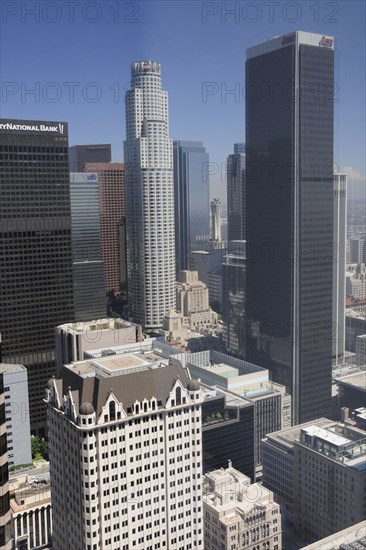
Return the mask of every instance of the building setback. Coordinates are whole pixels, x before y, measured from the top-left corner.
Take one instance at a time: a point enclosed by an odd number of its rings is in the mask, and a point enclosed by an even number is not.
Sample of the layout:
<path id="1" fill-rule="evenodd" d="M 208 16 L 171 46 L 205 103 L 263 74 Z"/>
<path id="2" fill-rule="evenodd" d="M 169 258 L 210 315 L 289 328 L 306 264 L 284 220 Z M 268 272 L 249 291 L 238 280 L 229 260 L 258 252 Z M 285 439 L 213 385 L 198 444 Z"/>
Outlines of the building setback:
<path id="1" fill-rule="evenodd" d="M 247 269 L 246 276 L 247 360 L 270 370 L 274 381 L 286 386 L 293 399 L 293 421 L 297 423 L 327 415 L 331 404 L 332 337 L 329 329 L 332 325 L 333 272 L 333 101 L 324 101 L 324 95 L 334 88 L 334 57 L 333 38 L 305 32 L 296 32 L 261 43 L 247 50 L 246 75 L 246 208 Z M 275 83 L 272 88 L 268 89 L 268 83 Z"/>
<path id="2" fill-rule="evenodd" d="M 1 119 L 0 124 L 0 267 L 1 286 L 0 307 L 0 330 L 2 337 L 2 360 L 6 363 L 23 364 L 28 372 L 31 431 L 43 434 L 45 429 L 45 410 L 42 401 L 44 385 L 55 370 L 54 343 L 54 326 L 74 320 L 73 274 L 72 259 L 70 192 L 68 153 L 68 128 L 66 123 L 37 121 L 7 120 Z"/>
<path id="3" fill-rule="evenodd" d="M 74 298 L 75 310 L 75 321 L 89 321 L 95 319 L 103 318 L 106 314 L 105 280 L 104 265 L 101 253 L 99 190 L 98 174 L 89 172 L 70 173 L 70 187 L 72 234 L 73 262 Z"/>
<path id="4" fill-rule="evenodd" d="M 201 392 L 198 383 L 190 380 L 185 369 L 178 362 L 168 365 L 150 361 L 139 352 L 79 362 L 63 370 L 61 379 L 52 379 L 47 383 L 46 400 L 48 413 L 50 466 L 52 492 L 53 542 L 56 549 L 76 548 L 86 550 L 102 548 L 118 548 L 122 550 L 133 548 L 183 548 L 187 550 L 203 547 L 202 488 Z"/>
<path id="5" fill-rule="evenodd" d="M 85 170 L 94 172 L 98 175 L 99 183 L 100 232 L 102 256 L 105 270 L 105 287 L 107 293 L 112 290 L 119 292 L 121 284 L 121 266 L 125 266 L 126 258 L 120 258 L 120 225 L 125 215 L 125 171 L 123 163 L 94 163 L 85 163 Z"/>
<path id="6" fill-rule="evenodd" d="M 161 65 L 152 61 L 139 61 L 131 65 L 131 89 L 126 92 L 126 139 L 124 146 L 126 169 L 126 225 L 128 302 L 133 321 L 141 324 L 146 328 L 160 328 L 166 312 L 175 308 L 175 251 L 173 149 L 168 126 L 168 93 L 162 90 Z"/>

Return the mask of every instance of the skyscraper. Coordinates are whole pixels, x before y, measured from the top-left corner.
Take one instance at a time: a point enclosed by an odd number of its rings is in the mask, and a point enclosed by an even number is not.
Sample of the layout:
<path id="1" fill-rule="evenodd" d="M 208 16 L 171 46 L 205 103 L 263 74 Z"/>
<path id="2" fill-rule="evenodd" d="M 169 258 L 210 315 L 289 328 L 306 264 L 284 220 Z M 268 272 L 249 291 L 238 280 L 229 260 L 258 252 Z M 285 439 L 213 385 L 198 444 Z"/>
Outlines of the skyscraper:
<path id="1" fill-rule="evenodd" d="M 161 357 L 155 355 L 150 360 L 142 353 L 136 352 L 76 362 L 69 368 L 64 368 L 60 379 L 52 379 L 47 383 L 46 398 L 48 412 L 50 464 L 52 490 L 53 536 L 54 547 L 58 549 L 76 548 L 85 550 L 98 548 L 128 550 L 132 548 L 186 549 L 203 548 L 201 407 L 202 396 L 199 384 L 190 378 L 178 360 L 168 365 L 161 363 Z"/>
<path id="2" fill-rule="evenodd" d="M 126 265 L 126 258 L 121 258 L 120 251 L 120 226 L 125 214 L 125 196 L 124 163 L 85 163 L 85 170 L 94 172 L 98 175 L 99 187 L 99 206 L 100 228 L 101 248 L 105 269 L 105 286 L 106 292 L 113 290 L 120 291 L 122 266 Z"/>
<path id="3" fill-rule="evenodd" d="M 12 548 L 11 535 L 11 519 L 9 497 L 8 470 L 7 440 L 4 389 L 3 373 L 0 371 L 0 505 L 0 547 L 5 550 L 9 550 Z"/>
<path id="4" fill-rule="evenodd" d="M 228 241 L 235 240 L 241 240 L 245 239 L 245 143 L 234 143 L 234 154 L 229 155 L 227 159 L 227 205 Z"/>
<path id="5" fill-rule="evenodd" d="M 174 141 L 173 146 L 174 170 L 174 189 L 175 223 L 176 271 L 187 270 L 189 266 L 189 251 L 201 248 L 203 239 L 208 239 L 210 231 L 209 222 L 209 179 L 207 173 L 209 157 L 201 141 Z"/>
<path id="6" fill-rule="evenodd" d="M 333 323 L 332 327 L 333 345 L 332 354 L 336 364 L 343 360 L 345 352 L 345 312 L 346 290 L 346 242 L 347 224 L 346 220 L 347 212 L 347 174 L 337 173 L 334 176 L 334 189 L 333 193 L 334 203 L 334 212 L 333 217 L 334 221 L 333 254 L 333 282 L 334 286 L 333 295 Z"/>
<path id="7" fill-rule="evenodd" d="M 293 421 L 302 422 L 328 414 L 331 397 L 333 266 L 333 123 L 334 57 L 333 38 L 305 32 L 295 32 L 288 35 L 272 39 L 247 50 L 246 75 L 246 199 L 247 263 L 246 280 L 247 360 L 270 369 L 274 380 L 286 386 L 293 398 Z"/>
<path id="8" fill-rule="evenodd" d="M 0 330 L 2 337 L 2 353 L 4 362 L 24 365 L 28 371 L 30 414 L 31 430 L 41 433 L 45 426 L 45 410 L 42 401 L 44 385 L 55 370 L 54 341 L 54 327 L 74 319 L 69 166 L 68 161 L 68 128 L 67 123 L 2 119 L 0 123 L 0 268 L 1 287 L 0 308 Z"/>
<path id="9" fill-rule="evenodd" d="M 127 266 L 128 300 L 134 322 L 139 322 L 146 328 L 161 327 L 164 314 L 175 307 L 175 272 L 174 195 L 172 142 L 169 138 L 168 119 L 168 94 L 162 88 L 160 64 L 150 61 L 139 61 L 131 65 L 131 89 L 126 92 L 126 139 L 124 148 L 125 154 Z"/>
<path id="10" fill-rule="evenodd" d="M 79 173 L 71 172 L 70 177 L 70 188 L 72 231 L 73 263 L 74 296 L 75 314 L 75 321 L 89 321 L 105 317 L 106 313 L 105 278 L 104 271 L 104 265 L 101 253 L 100 222 L 99 211 L 99 183 L 97 174 L 86 172 Z"/>

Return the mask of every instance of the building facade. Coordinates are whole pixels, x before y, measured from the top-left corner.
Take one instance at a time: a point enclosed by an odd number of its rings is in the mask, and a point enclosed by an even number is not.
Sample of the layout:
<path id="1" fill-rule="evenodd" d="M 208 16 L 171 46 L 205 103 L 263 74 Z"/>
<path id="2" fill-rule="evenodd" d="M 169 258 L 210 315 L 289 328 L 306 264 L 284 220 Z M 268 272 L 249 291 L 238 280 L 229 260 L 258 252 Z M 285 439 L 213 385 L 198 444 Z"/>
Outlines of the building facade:
<path id="1" fill-rule="evenodd" d="M 234 146 L 234 154 L 229 155 L 227 159 L 227 237 L 228 241 L 235 240 L 245 240 L 245 152 L 245 143 L 236 143 Z"/>
<path id="2" fill-rule="evenodd" d="M 174 177 L 175 236 L 176 262 L 176 271 L 187 270 L 189 266 L 189 250 L 200 248 L 201 239 L 208 239 L 210 234 L 209 219 L 209 179 L 208 174 L 209 156 L 204 147 L 202 142 L 196 141 L 173 141 Z"/>
<path id="3" fill-rule="evenodd" d="M 0 319 L 0 330 L 2 337 L 2 353 L 4 362 L 24 365 L 28 372 L 31 431 L 44 434 L 46 417 L 42 399 L 44 386 L 55 369 L 54 344 L 54 326 L 74 320 L 74 308 L 70 195 L 68 152 L 68 128 L 66 123 L 1 119 L 0 124 L 0 192 L 1 196 L 0 211 L 0 274 L 1 280 Z"/>
<path id="4" fill-rule="evenodd" d="M 185 270 L 179 273 L 176 290 L 176 297 L 177 311 L 183 314 L 184 318 L 184 324 L 194 329 L 200 329 L 217 325 L 218 317 L 217 313 L 212 310 L 209 305 L 209 292 L 207 286 L 203 282 L 198 280 L 198 272 Z"/>
<path id="5" fill-rule="evenodd" d="M 11 537 L 11 530 L 10 519 L 11 521 L 9 498 L 8 469 L 6 422 L 3 374 L 0 371 L 0 547 L 5 550 L 9 550 L 12 548 Z"/>
<path id="6" fill-rule="evenodd" d="M 126 169 L 126 221 L 128 302 L 134 322 L 140 323 L 147 328 L 157 328 L 162 326 L 164 314 L 175 307 L 175 241 L 174 208 L 173 149 L 169 136 L 168 119 L 168 93 L 162 90 L 161 65 L 152 61 L 139 61 L 131 65 L 131 89 L 126 92 L 126 140 L 124 146 Z"/>
<path id="7" fill-rule="evenodd" d="M 118 319 L 105 318 L 90 322 L 85 322 L 73 323 L 62 325 L 56 328 L 55 332 L 56 348 L 57 374 L 60 376 L 64 365 L 85 359 L 85 353 L 92 350 L 103 349 L 107 350 L 114 346 L 131 344 L 142 341 L 142 331 L 140 326 Z"/>
<path id="8" fill-rule="evenodd" d="M 98 174 L 90 172 L 70 173 L 70 190 L 73 258 L 73 273 L 75 316 L 75 321 L 89 321 L 95 319 L 103 318 L 106 314 L 105 280 L 104 265 L 101 249 L 100 212 Z"/>
<path id="9" fill-rule="evenodd" d="M 128 550 L 133 547 L 151 550 L 155 548 L 180 549 L 203 548 L 201 403 L 202 399 L 199 385 L 189 379 L 185 370 L 178 361 L 170 365 L 149 362 L 141 352 L 123 355 L 79 362 L 63 370 L 61 379 L 51 379 L 47 385 L 46 398 L 48 412 L 50 467 L 52 492 L 53 542 L 55 548 L 78 548 L 88 550 L 96 550 L 101 547 Z"/>
<path id="10" fill-rule="evenodd" d="M 203 498 L 204 516 L 204 548 L 208 550 L 256 550 L 261 549 L 278 550 L 282 548 L 281 518 L 280 507 L 274 500 L 272 491 L 256 483 L 252 484 L 249 478 L 230 465 L 225 469 L 216 470 L 206 474 L 204 478 L 204 494 Z"/>
<path id="11" fill-rule="evenodd" d="M 323 418 L 313 422 L 308 422 L 268 436 L 263 443 L 263 484 L 273 491 L 281 504 L 286 505 L 292 516 L 295 529 L 305 540 L 312 542 L 330 535 L 361 521 L 366 518 L 366 503 L 364 497 L 366 486 L 365 460 L 366 456 L 366 431 L 345 422 L 336 422 Z"/>
<path id="12" fill-rule="evenodd" d="M 333 294 L 333 321 L 332 325 L 333 343 L 332 341 L 333 348 L 332 355 L 335 360 L 336 365 L 340 364 L 343 360 L 345 353 L 345 314 L 346 292 L 345 284 L 346 282 L 346 244 L 347 222 L 347 174 L 337 173 L 334 176 L 333 202 L 334 206 L 333 218 L 334 222 L 333 229 L 334 253 L 335 255 L 333 263 L 333 283 L 334 287 Z"/>
<path id="13" fill-rule="evenodd" d="M 222 267 L 222 315 L 223 325 L 223 337 L 228 353 L 243 359 L 245 358 L 246 329 L 245 310 L 245 282 L 246 268 L 245 241 L 235 241 L 228 242 L 228 252 L 225 258 Z"/>
<path id="14" fill-rule="evenodd" d="M 94 163 L 85 163 L 85 170 L 98 174 L 99 189 L 100 227 L 101 249 L 105 272 L 105 288 L 106 292 L 114 291 L 119 292 L 121 284 L 121 266 L 126 265 L 126 258 L 121 257 L 120 229 L 119 226 L 125 215 L 125 171 L 123 163 Z"/>
<path id="15" fill-rule="evenodd" d="M 10 503 L 11 511 L 11 519 L 13 543 L 13 548 L 17 550 L 39 550 L 52 549 L 52 537 L 51 488 L 50 483 L 49 466 L 37 468 L 33 468 L 29 470 L 23 470 L 20 475 L 14 475 L 10 477 L 11 495 Z"/>
<path id="16" fill-rule="evenodd" d="M 288 35 L 274 38 L 247 50 L 246 73 L 246 118 L 246 238 L 247 242 L 246 303 L 247 324 L 250 328 L 247 338 L 247 360 L 271 370 L 273 380 L 286 386 L 293 399 L 293 419 L 295 423 L 326 415 L 331 405 L 332 338 L 329 329 L 332 325 L 333 274 L 333 195 L 333 101 L 325 102 L 321 94 L 334 89 L 334 57 L 333 38 L 304 32 L 295 32 Z M 264 93 L 270 81 L 277 83 L 268 93 Z"/>
<path id="17" fill-rule="evenodd" d="M 4 384 L 5 413 L 7 432 L 8 463 L 9 467 L 19 465 L 28 464 L 32 462 L 29 410 L 28 383 L 27 369 L 23 365 L 8 364 L 0 363 L 0 373 L 2 373 Z"/>
<path id="18" fill-rule="evenodd" d="M 88 145 L 77 145 L 69 147 L 69 162 L 70 172 L 84 172 L 86 163 L 107 163 L 111 162 L 111 144 L 90 144 Z M 91 171 L 94 171 L 92 167 Z"/>

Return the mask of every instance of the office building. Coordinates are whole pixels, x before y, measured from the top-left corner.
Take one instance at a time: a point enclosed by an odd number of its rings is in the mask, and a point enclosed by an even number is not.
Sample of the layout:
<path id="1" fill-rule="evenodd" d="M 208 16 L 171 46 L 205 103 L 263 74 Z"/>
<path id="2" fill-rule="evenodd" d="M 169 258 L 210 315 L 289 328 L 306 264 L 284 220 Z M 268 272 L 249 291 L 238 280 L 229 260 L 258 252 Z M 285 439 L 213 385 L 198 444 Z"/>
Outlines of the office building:
<path id="1" fill-rule="evenodd" d="M 173 141 L 174 188 L 175 239 L 176 259 L 176 271 L 187 270 L 189 266 L 189 251 L 201 247 L 202 241 L 209 239 L 210 230 L 209 223 L 209 156 L 201 141 Z"/>
<path id="2" fill-rule="evenodd" d="M 47 465 L 17 472 L 10 477 L 11 491 L 11 497 L 10 501 L 12 533 L 14 548 L 18 550 L 38 550 L 52 548 L 52 533 L 51 492 L 49 466 Z"/>
<path id="3" fill-rule="evenodd" d="M 333 205 L 334 205 L 333 220 L 333 237 L 334 247 L 333 270 L 333 332 L 333 340 L 332 344 L 333 348 L 332 354 L 335 365 L 342 364 L 345 353 L 345 314 L 346 292 L 345 286 L 346 274 L 346 257 L 347 209 L 347 174 L 337 173 L 334 176 Z"/>
<path id="4" fill-rule="evenodd" d="M 328 331 L 332 324 L 333 272 L 333 255 L 329 253 L 333 243 L 333 101 L 325 102 L 321 90 L 334 89 L 334 57 L 333 38 L 305 32 L 295 32 L 288 35 L 274 38 L 247 50 L 246 73 L 246 118 L 246 314 L 248 326 L 246 360 L 270 369 L 274 381 L 286 386 L 293 399 L 293 419 L 296 423 L 326 415 L 331 403 L 332 338 Z M 275 83 L 268 93 L 262 93 L 271 82 Z"/>
<path id="5" fill-rule="evenodd" d="M 86 163 L 107 163 L 111 162 L 111 144 L 92 144 L 90 145 L 77 145 L 69 147 L 69 166 L 70 172 L 84 172 Z M 92 167 L 90 171 L 95 171 Z"/>
<path id="6" fill-rule="evenodd" d="M 245 401 L 254 407 L 255 426 L 254 443 L 254 458 L 257 480 L 261 474 L 261 440 L 269 433 L 291 426 L 291 396 L 286 393 L 285 387 L 270 381 L 268 370 L 216 351 L 205 351 L 187 355 L 186 363 L 192 377 L 211 387 L 225 388 L 233 396 L 233 400 Z"/>
<path id="7" fill-rule="evenodd" d="M 337 532 L 312 544 L 306 546 L 306 550 L 363 550 L 366 546 L 366 535 L 365 522 L 363 521 Z"/>
<path id="8" fill-rule="evenodd" d="M 359 264 L 365 262 L 364 253 L 364 246 L 365 238 L 351 238 L 348 240 L 349 250 L 349 263 L 354 264 Z"/>
<path id="9" fill-rule="evenodd" d="M 68 128 L 66 123 L 1 119 L 0 124 L 0 196 L 0 272 L 1 282 L 0 317 L 0 330 L 2 337 L 2 360 L 6 363 L 22 364 L 28 371 L 31 431 L 44 434 L 45 424 L 45 409 L 42 401 L 44 385 L 55 370 L 54 345 L 54 326 L 74 320 L 74 311 L 70 195 L 68 152 Z"/>
<path id="10" fill-rule="evenodd" d="M 355 353 L 356 351 L 356 345 L 357 337 L 366 334 L 366 311 L 359 310 L 348 308 L 346 308 L 346 315 L 345 322 L 346 329 L 345 344 L 346 350 Z"/>
<path id="11" fill-rule="evenodd" d="M 99 208 L 99 189 L 98 174 L 90 172 L 70 173 L 71 226 L 72 231 L 73 270 L 75 321 L 87 321 L 102 318 L 106 315 L 105 279 L 103 260 L 101 253 L 101 248 Z"/>
<path id="12" fill-rule="evenodd" d="M 162 90 L 161 65 L 152 61 L 139 61 L 131 65 L 131 89 L 126 92 L 126 140 L 124 146 L 126 169 L 126 224 L 128 304 L 134 321 L 149 329 L 161 327 L 164 315 L 167 311 L 175 308 L 175 241 L 174 208 L 173 149 L 169 136 L 168 119 L 168 93 Z"/>
<path id="13" fill-rule="evenodd" d="M 346 291 L 347 297 L 352 297 L 357 300 L 362 301 L 366 300 L 366 272 L 365 263 L 357 264 L 357 265 L 354 271 L 350 272 L 348 271 L 346 275 Z"/>
<path id="14" fill-rule="evenodd" d="M 9 467 L 32 463 L 31 441 L 29 411 L 28 382 L 27 369 L 21 365 L 0 363 L 0 373 L 2 373 L 4 384 L 5 413 L 7 432 L 7 438 L 8 460 Z"/>
<path id="15" fill-rule="evenodd" d="M 222 307 L 223 337 L 228 353 L 243 359 L 245 358 L 246 327 L 245 314 L 245 286 L 246 264 L 245 241 L 235 241 L 228 242 L 228 250 L 222 266 Z"/>
<path id="16" fill-rule="evenodd" d="M 212 240 L 218 242 L 222 242 L 221 231 L 221 201 L 216 197 L 211 203 L 211 218 L 212 228 L 211 235 Z"/>
<path id="17" fill-rule="evenodd" d="M 357 338 L 356 339 L 356 364 L 359 365 L 366 365 L 366 334 L 355 337 Z"/>
<path id="18" fill-rule="evenodd" d="M 280 508 L 273 498 L 273 493 L 266 488 L 256 483 L 252 484 L 249 478 L 230 465 L 227 469 L 222 468 L 208 473 L 204 476 L 203 491 L 204 527 L 205 533 L 204 548 L 208 550 L 258 550 L 258 548 L 265 548 L 269 550 L 281 550 L 281 517 Z"/>
<path id="19" fill-rule="evenodd" d="M 255 413 L 253 404 L 244 399 L 221 387 L 200 383 L 203 398 L 202 407 L 202 428 L 203 466 L 204 472 L 227 466 L 229 460 L 232 460 L 238 470 L 254 481 L 255 475 Z"/>
<path id="20" fill-rule="evenodd" d="M 364 368 L 352 373 L 335 377 L 334 381 L 337 384 L 339 393 L 338 392 L 339 406 L 341 408 L 345 407 L 351 410 L 365 406 L 366 400 L 366 368 L 364 365 Z M 366 334 L 363 338 L 366 339 Z"/>
<path id="21" fill-rule="evenodd" d="M 133 548 L 181 548 L 190 549 L 203 548 L 202 485 L 201 391 L 197 382 L 190 380 L 185 369 L 177 361 L 170 365 L 161 364 L 160 358 L 151 362 L 141 353 L 135 353 L 78 362 L 62 370 L 62 378 L 49 380 L 45 396 L 48 412 L 50 467 L 52 492 L 53 542 L 55 548 L 118 548 L 122 550 Z"/>
<path id="22" fill-rule="evenodd" d="M 5 550 L 9 550 L 12 548 L 11 535 L 9 495 L 8 472 L 7 442 L 6 425 L 4 390 L 3 374 L 0 371 L 0 547 Z"/>
<path id="23" fill-rule="evenodd" d="M 184 324 L 189 327 L 195 329 L 202 329 L 208 327 L 217 325 L 218 319 L 218 315 L 209 306 L 209 294 L 207 286 L 203 282 L 198 280 L 198 272 L 185 270 L 178 273 L 178 279 L 176 287 L 176 296 L 177 312 L 182 313 L 184 317 Z"/>
<path id="24" fill-rule="evenodd" d="M 89 351 L 99 349 L 103 349 L 107 350 L 118 345 L 127 345 L 142 341 L 142 332 L 141 327 L 120 319 L 107 318 L 96 320 L 97 321 L 72 323 L 61 325 L 55 329 L 56 349 L 57 373 L 60 377 L 63 365 L 86 359 L 85 353 Z"/>
<path id="25" fill-rule="evenodd" d="M 221 241 L 208 241 L 203 244 L 202 249 L 191 251 L 189 255 L 189 270 L 198 272 L 198 278 L 207 285 L 209 292 L 209 303 L 214 310 L 219 312 L 221 311 L 222 295 L 222 265 L 226 252 L 225 242 Z"/>
<path id="26" fill-rule="evenodd" d="M 228 241 L 235 240 L 245 240 L 245 143 L 236 143 L 234 146 L 234 154 L 230 154 L 227 159 L 227 237 Z"/>
<path id="27" fill-rule="evenodd" d="M 366 478 L 365 460 L 366 456 L 366 432 L 348 422 L 336 422 L 324 418 L 296 426 L 286 430 L 268 435 L 263 442 L 263 484 L 275 493 L 275 498 L 288 507 L 293 518 L 295 530 L 306 540 L 310 542 L 326 537 L 340 530 L 366 519 L 366 507 L 364 497 Z"/>
<path id="28" fill-rule="evenodd" d="M 98 175 L 99 185 L 100 230 L 102 256 L 105 270 L 105 289 L 107 293 L 113 290 L 118 294 L 121 284 L 121 266 L 126 266 L 126 258 L 121 257 L 120 226 L 125 215 L 125 172 L 123 163 L 97 163 L 86 163 L 85 168 L 87 172 L 92 171 Z"/>

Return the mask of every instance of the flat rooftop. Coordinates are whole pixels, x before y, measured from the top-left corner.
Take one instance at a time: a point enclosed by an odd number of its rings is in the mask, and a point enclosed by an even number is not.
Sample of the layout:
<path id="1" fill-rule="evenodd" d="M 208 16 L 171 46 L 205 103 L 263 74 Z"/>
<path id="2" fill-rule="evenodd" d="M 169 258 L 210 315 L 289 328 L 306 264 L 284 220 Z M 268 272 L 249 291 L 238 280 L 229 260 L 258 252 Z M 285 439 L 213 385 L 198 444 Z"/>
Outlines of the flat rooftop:
<path id="1" fill-rule="evenodd" d="M 106 318 L 104 319 L 100 319 L 87 322 L 68 323 L 60 326 L 60 328 L 67 332 L 72 333 L 80 334 L 81 333 L 98 331 L 109 330 L 120 330 L 135 326 L 133 324 L 123 320 L 123 319 Z"/>
<path id="2" fill-rule="evenodd" d="M 349 374 L 343 376 L 339 376 L 334 379 L 336 383 L 347 386 L 356 388 L 365 392 L 366 392 L 366 371 L 360 371 L 355 373 Z"/>
<path id="3" fill-rule="evenodd" d="M 128 353 L 121 355 L 115 355 L 81 361 L 65 366 L 70 370 L 76 372 L 79 376 L 83 377 L 97 376 L 100 378 L 107 378 L 113 376 L 127 374 L 144 370 L 149 370 L 163 366 L 166 366 L 168 361 L 152 351 L 147 353 Z"/>
<path id="4" fill-rule="evenodd" d="M 333 432 L 332 430 L 325 429 L 321 427 L 313 425 L 309 427 L 303 428 L 301 431 L 311 436 L 317 437 L 329 443 L 338 447 L 350 444 L 351 440 Z"/>
<path id="5" fill-rule="evenodd" d="M 11 373 L 22 372 L 28 370 L 22 365 L 14 364 L 0 363 L 0 373 Z"/>

